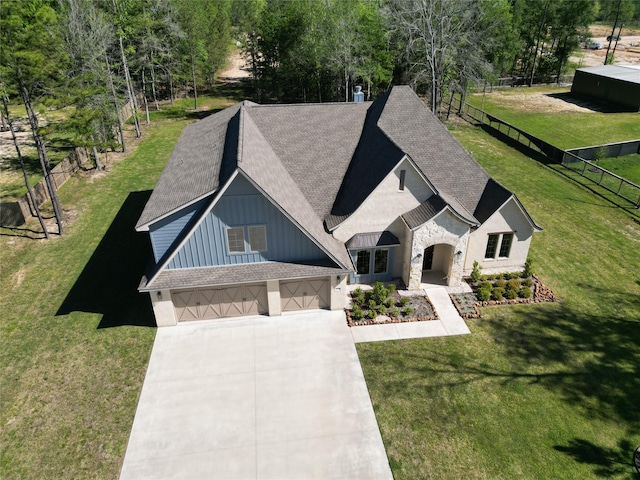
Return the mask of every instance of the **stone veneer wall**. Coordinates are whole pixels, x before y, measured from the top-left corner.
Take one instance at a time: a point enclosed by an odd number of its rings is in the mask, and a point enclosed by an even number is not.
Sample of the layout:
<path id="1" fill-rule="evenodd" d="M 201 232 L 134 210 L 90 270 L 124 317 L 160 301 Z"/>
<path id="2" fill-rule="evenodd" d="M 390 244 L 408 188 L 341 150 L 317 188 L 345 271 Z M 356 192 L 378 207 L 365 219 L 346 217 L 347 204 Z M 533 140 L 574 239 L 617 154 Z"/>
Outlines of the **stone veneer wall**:
<path id="1" fill-rule="evenodd" d="M 426 248 L 432 245 L 445 244 L 453 246 L 453 258 L 450 264 L 448 275 L 448 285 L 456 286 L 462 282 L 464 261 L 470 232 L 469 225 L 459 220 L 448 212 L 443 212 L 413 232 L 413 239 L 411 255 L 410 275 L 408 289 L 419 289 L 421 283 L 423 255 Z M 456 256 L 455 253 L 459 251 L 463 254 Z"/>

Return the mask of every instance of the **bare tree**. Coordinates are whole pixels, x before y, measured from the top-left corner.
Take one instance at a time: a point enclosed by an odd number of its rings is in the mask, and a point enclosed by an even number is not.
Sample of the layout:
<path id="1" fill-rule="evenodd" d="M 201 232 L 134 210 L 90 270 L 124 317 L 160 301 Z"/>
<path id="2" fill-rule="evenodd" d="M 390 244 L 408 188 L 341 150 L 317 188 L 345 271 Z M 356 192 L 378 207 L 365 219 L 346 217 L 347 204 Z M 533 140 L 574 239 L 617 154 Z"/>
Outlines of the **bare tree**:
<path id="1" fill-rule="evenodd" d="M 437 114 L 445 90 L 458 91 L 463 90 L 470 81 L 481 78 L 485 70 L 489 69 L 488 63 L 484 60 L 483 49 L 492 44 L 488 34 L 492 27 L 485 17 L 483 18 L 482 3 L 475 0 L 390 0 L 387 13 L 389 24 L 404 46 L 409 79 L 414 86 L 426 85 L 430 93 L 430 105 L 433 112 Z"/>

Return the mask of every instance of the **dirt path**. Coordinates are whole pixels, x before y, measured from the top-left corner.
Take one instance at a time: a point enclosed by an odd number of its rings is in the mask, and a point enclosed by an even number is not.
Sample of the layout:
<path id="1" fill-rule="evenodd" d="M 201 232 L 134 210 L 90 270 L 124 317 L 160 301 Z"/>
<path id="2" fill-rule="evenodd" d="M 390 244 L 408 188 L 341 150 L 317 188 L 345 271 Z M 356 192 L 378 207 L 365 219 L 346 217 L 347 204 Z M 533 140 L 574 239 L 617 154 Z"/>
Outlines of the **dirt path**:
<path id="1" fill-rule="evenodd" d="M 228 68 L 223 71 L 218 78 L 223 82 L 228 83 L 237 83 L 251 76 L 248 65 L 247 64 L 239 49 L 236 49 L 229 58 L 228 63 Z"/>

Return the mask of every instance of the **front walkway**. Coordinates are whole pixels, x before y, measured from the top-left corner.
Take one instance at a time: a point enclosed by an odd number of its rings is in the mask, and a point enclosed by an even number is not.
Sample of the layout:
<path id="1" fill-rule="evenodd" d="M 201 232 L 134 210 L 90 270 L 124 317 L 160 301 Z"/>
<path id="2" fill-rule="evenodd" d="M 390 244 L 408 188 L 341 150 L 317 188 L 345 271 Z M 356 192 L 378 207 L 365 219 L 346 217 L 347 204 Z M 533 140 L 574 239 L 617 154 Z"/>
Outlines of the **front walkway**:
<path id="1" fill-rule="evenodd" d="M 458 293 L 472 290 L 466 283 L 459 287 L 449 287 L 445 285 L 444 273 L 436 271 L 423 274 L 421 287 L 422 293 L 428 297 L 438 314 L 439 320 L 409 322 L 359 326 L 351 327 L 351 332 L 355 343 L 433 337 L 469 334 L 470 331 L 453 304 L 448 293 Z M 351 289 L 356 288 L 352 285 Z"/>
<path id="2" fill-rule="evenodd" d="M 166 479 L 333 479 L 392 480 L 392 475 L 356 350 L 343 311 L 311 311 L 277 317 L 252 317 L 194 322 L 158 329 L 119 480 Z"/>

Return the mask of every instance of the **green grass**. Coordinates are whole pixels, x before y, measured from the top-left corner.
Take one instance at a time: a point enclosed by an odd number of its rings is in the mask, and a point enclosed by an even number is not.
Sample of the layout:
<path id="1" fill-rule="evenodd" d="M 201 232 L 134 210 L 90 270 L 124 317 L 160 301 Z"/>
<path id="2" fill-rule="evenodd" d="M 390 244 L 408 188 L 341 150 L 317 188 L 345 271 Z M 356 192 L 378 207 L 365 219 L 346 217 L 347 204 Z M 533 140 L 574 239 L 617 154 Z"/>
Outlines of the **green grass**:
<path id="1" fill-rule="evenodd" d="M 118 478 L 155 333 L 149 297 L 137 293 L 136 289 L 151 253 L 147 236 L 134 232 L 134 226 L 184 126 L 194 118 L 174 114 L 170 119 L 159 119 L 146 129 L 138 147 L 125 159 L 113 164 L 108 175 L 89 178 L 76 174 L 60 191 L 61 205 L 71 220 L 64 236 L 47 241 L 35 239 L 39 225 L 33 220 L 23 227 L 0 230 L 0 313 L 0 363 L 2 370 L 0 405 L 0 424 L 3 428 L 0 470 L 6 479 Z M 229 104 L 226 98 L 202 99 L 214 109 Z"/>
<path id="2" fill-rule="evenodd" d="M 635 473 L 630 463 L 633 450 L 640 442 L 640 297 L 640 217 L 636 210 L 620 208 L 566 176 L 561 167 L 548 167 L 527 158 L 478 129 L 467 127 L 452 132 L 492 176 L 514 191 L 544 231 L 535 235 L 530 252 L 539 275 L 562 300 L 559 304 L 483 308 L 481 320 L 468 321 L 472 335 L 456 337 L 361 344 L 357 347 L 395 479 L 437 478 L 500 479 L 523 478 L 612 478 L 631 479 Z"/>
<path id="3" fill-rule="evenodd" d="M 601 159 L 597 161 L 597 165 L 640 186 L 640 154 L 635 154 L 616 158 L 611 158 Z"/>
<path id="4" fill-rule="evenodd" d="M 556 95 L 567 100 L 569 89 L 552 87 L 536 87 L 531 89 L 527 88 L 514 88 L 486 94 L 484 100 L 485 111 L 558 147 L 566 149 L 640 139 L 640 116 L 636 113 L 568 112 L 556 112 L 552 114 L 544 103 L 533 105 L 526 100 L 526 96 L 535 93 L 546 95 Z M 483 105 L 483 95 L 479 93 L 468 97 L 468 102 L 479 108 Z"/>

